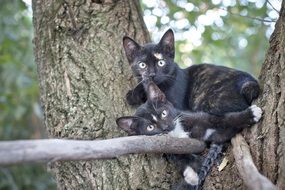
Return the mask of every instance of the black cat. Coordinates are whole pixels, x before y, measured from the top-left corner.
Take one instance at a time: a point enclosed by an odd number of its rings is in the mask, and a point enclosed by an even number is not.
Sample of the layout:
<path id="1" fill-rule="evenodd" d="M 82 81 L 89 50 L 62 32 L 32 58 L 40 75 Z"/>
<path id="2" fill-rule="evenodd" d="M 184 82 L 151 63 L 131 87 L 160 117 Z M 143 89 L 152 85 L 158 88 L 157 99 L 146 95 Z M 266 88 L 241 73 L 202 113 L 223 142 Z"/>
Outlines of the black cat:
<path id="1" fill-rule="evenodd" d="M 134 116 L 121 117 L 116 120 L 118 126 L 130 135 L 151 135 L 164 134 L 166 133 L 174 137 L 183 138 L 192 137 L 207 142 L 222 143 L 229 140 L 239 131 L 244 128 L 246 128 L 259 121 L 262 112 L 260 108 L 255 105 L 253 105 L 242 111 L 238 112 L 229 112 L 219 116 L 200 111 L 201 112 L 196 112 L 182 111 L 174 107 L 172 103 L 166 99 L 166 97 L 162 91 L 151 81 L 148 85 L 148 98 L 146 102 L 137 108 Z"/>
<path id="2" fill-rule="evenodd" d="M 147 86 L 147 101 L 142 105 L 138 107 L 134 116 L 119 117 L 116 121 L 118 126 L 130 135 L 145 135 L 168 134 L 174 137 L 185 138 L 189 137 L 216 143 L 225 142 L 231 139 L 235 135 L 237 131 L 250 126 L 258 121 L 261 117 L 262 112 L 260 108 L 254 105 L 251 106 L 244 111 L 236 112 L 230 112 L 220 116 L 213 115 L 203 112 L 191 112 L 181 111 L 177 109 L 168 101 L 163 93 L 152 81 Z M 185 182 L 190 186 L 198 185 L 199 179 L 197 172 L 201 164 L 201 160 L 198 156 L 192 155 L 177 155 L 176 157 L 177 163 L 184 176 Z"/>
<path id="3" fill-rule="evenodd" d="M 175 52 L 174 43 L 174 36 L 173 32 L 170 28 L 163 36 L 158 44 L 149 43 L 142 46 L 130 38 L 125 36 L 123 39 L 123 44 L 128 61 L 138 81 L 138 85 L 134 89 L 129 91 L 126 96 L 127 102 L 131 105 L 140 105 L 147 99 L 144 87 L 148 79 L 152 79 L 165 94 L 167 99 L 177 108 L 181 110 L 186 110 L 198 112 L 201 111 L 216 115 L 222 115 L 228 112 L 235 112 L 242 111 L 248 108 L 253 100 L 258 97 L 260 89 L 257 81 L 252 76 L 247 73 L 229 68 L 215 65 L 205 64 L 194 65 L 185 69 L 181 69 L 174 61 Z M 202 181 L 210 167 L 221 150 L 222 145 L 218 146 L 215 145 L 210 147 L 209 154 L 204 162 L 203 167 L 199 173 Z"/>
<path id="4" fill-rule="evenodd" d="M 174 36 L 173 32 L 170 28 L 163 36 L 158 44 L 148 44 L 141 46 L 136 42 L 130 38 L 125 36 L 123 39 L 123 43 L 126 55 L 134 74 L 138 80 L 138 86 L 126 94 L 127 102 L 131 105 L 139 105 L 146 101 L 146 94 L 143 86 L 148 78 L 153 80 L 158 87 L 164 92 L 167 98 L 176 108 L 184 110 L 201 111 L 218 115 L 228 112 L 239 111 L 246 109 L 259 94 L 259 87 L 258 83 L 252 76 L 247 73 L 229 68 L 215 65 L 205 64 L 194 65 L 185 69 L 181 69 L 174 61 L 174 56 L 175 52 L 174 45 Z"/>

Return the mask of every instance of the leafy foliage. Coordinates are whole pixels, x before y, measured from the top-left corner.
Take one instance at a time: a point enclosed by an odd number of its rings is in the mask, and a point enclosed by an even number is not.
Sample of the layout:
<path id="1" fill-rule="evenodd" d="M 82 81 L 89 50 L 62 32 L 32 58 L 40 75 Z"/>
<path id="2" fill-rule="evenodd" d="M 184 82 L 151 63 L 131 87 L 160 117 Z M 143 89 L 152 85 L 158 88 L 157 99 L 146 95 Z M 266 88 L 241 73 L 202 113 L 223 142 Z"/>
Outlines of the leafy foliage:
<path id="1" fill-rule="evenodd" d="M 262 65 L 268 44 L 268 38 L 269 34 L 272 30 L 272 26 L 278 15 L 278 14 L 267 1 L 259 0 L 240 1 L 232 0 L 195 0 L 191 1 L 183 0 L 161 0 L 157 1 L 143 0 L 142 4 L 144 8 L 145 20 L 149 30 L 153 33 L 154 39 L 161 35 L 155 35 L 156 34 L 165 30 L 170 27 L 175 30 L 177 39 L 176 46 L 177 52 L 176 61 L 183 66 L 205 62 L 228 66 L 238 68 L 252 73 L 257 76 Z"/>
<path id="2" fill-rule="evenodd" d="M 28 8 L 25 3 L 19 0 L 2 0 L 0 8 L 0 76 L 1 80 L 0 93 L 0 140 L 40 138 L 44 135 L 41 127 L 39 104 L 38 106 L 38 86 L 36 76 L 36 68 L 33 60 L 32 45 L 32 32 L 31 12 L 28 12 Z M 56 187 L 50 175 L 46 173 L 44 166 L 40 165 L 24 165 L 11 167 L 0 167 L 0 189 L 51 189 Z"/>

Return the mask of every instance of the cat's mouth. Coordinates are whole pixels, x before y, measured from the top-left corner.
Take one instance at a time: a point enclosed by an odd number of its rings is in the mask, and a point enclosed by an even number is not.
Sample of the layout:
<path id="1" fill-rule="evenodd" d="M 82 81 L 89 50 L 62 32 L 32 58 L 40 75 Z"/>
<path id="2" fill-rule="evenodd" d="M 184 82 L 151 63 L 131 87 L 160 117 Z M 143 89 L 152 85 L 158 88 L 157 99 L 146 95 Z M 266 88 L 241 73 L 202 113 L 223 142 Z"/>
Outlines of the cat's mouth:
<path id="1" fill-rule="evenodd" d="M 174 126 L 168 126 L 167 128 L 163 130 L 163 133 L 166 134 L 172 131 L 173 129 L 174 131 Z"/>
<path id="2" fill-rule="evenodd" d="M 158 75 L 142 75 L 142 78 L 145 83 L 149 83 L 147 82 L 152 81 L 157 85 L 158 85 L 164 82 L 164 81 L 163 77 L 162 77 Z"/>

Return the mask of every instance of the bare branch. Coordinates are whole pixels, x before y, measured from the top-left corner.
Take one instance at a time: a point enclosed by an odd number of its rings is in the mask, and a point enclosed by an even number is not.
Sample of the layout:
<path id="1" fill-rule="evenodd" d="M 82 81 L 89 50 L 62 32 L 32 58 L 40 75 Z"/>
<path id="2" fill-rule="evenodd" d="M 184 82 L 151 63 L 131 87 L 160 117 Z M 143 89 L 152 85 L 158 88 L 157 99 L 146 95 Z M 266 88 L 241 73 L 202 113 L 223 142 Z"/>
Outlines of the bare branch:
<path id="1" fill-rule="evenodd" d="M 239 134 L 235 136 L 237 137 L 232 138 L 231 142 L 233 146 L 233 152 L 238 170 L 242 178 L 244 183 L 247 187 L 248 189 L 255 190 L 275 190 L 276 188 L 269 179 L 259 173 L 252 159 L 249 148 L 244 138 Z"/>
<path id="2" fill-rule="evenodd" d="M 270 1 L 271 0 L 266 0 L 266 1 L 272 8 L 273 9 L 278 13 L 280 14 L 280 12 L 274 7 Z"/>
<path id="3" fill-rule="evenodd" d="M 167 136 L 132 136 L 128 137 L 124 137 L 105 140 L 96 140 L 92 141 L 82 140 L 47 139 L 39 140 L 1 141 L 0 143 L 0 165 L 5 165 L 32 162 L 43 162 L 69 160 L 82 160 L 101 159 L 114 158 L 123 155 L 134 153 L 173 153 L 177 154 L 194 153 L 199 153 L 203 151 L 205 147 L 204 143 L 195 139 L 185 138 L 175 138 Z"/>
<path id="4" fill-rule="evenodd" d="M 254 20 L 256 20 L 262 22 L 275 22 L 278 20 L 269 20 L 262 18 L 249 16 L 245 15 L 241 15 L 240 13 L 233 13 L 226 8 L 222 7 L 220 8 L 218 8 L 225 11 L 232 15 L 241 17 L 248 18 Z"/>

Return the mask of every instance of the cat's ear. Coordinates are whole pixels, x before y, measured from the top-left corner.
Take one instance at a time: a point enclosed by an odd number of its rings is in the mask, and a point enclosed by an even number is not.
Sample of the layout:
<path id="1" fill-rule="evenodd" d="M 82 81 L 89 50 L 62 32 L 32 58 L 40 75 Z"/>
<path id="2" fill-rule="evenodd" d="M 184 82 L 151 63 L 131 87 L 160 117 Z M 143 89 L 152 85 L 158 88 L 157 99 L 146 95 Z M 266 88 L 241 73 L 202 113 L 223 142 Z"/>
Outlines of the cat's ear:
<path id="1" fill-rule="evenodd" d="M 130 63 L 133 62 L 135 56 L 139 49 L 141 48 L 139 44 L 135 41 L 129 37 L 128 36 L 124 36 L 123 39 L 123 45 L 125 52 L 126 55 L 128 60 Z"/>
<path id="2" fill-rule="evenodd" d="M 164 34 L 161 39 L 159 43 L 159 44 L 161 47 L 164 53 L 166 53 L 170 58 L 174 59 L 175 53 L 175 45 L 174 34 L 172 29 L 168 29 Z"/>
<path id="3" fill-rule="evenodd" d="M 132 125 L 134 121 L 137 118 L 130 116 L 126 116 L 122 117 L 116 119 L 117 126 L 126 132 L 130 135 L 135 135 L 136 133 L 134 129 L 133 130 Z"/>
<path id="4" fill-rule="evenodd" d="M 158 100 L 164 102 L 166 101 L 166 99 L 165 95 L 159 88 L 155 83 L 151 82 L 148 85 L 148 89 L 147 93 L 148 95 L 148 99 L 150 99 L 152 101 L 156 101 Z"/>

